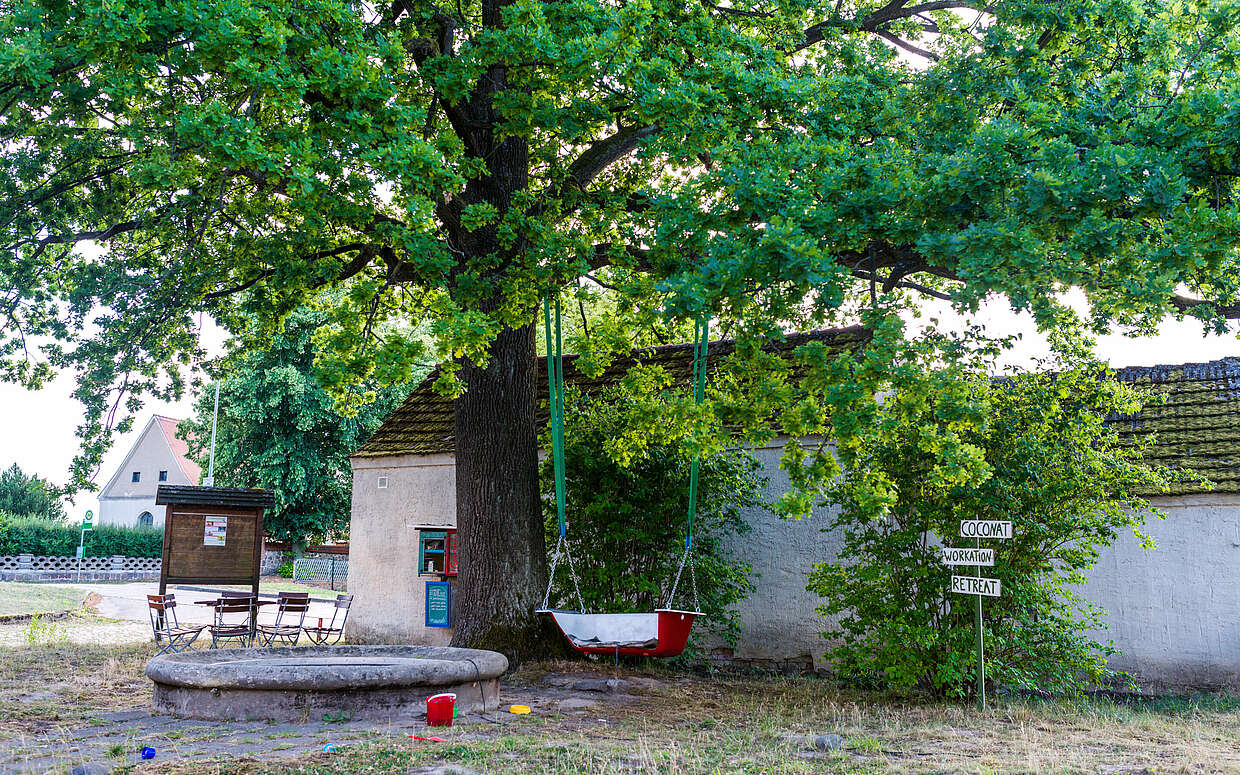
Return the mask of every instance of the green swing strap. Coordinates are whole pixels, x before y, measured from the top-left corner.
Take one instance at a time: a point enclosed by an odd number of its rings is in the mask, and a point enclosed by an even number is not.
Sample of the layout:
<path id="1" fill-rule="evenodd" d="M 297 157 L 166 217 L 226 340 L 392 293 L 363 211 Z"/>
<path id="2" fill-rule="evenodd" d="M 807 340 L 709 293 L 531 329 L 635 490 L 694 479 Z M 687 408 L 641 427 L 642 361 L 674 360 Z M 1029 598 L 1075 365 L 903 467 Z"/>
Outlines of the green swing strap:
<path id="1" fill-rule="evenodd" d="M 554 341 L 552 337 L 552 326 L 551 303 L 549 298 L 544 300 L 544 328 L 547 347 L 548 392 L 552 442 L 554 486 L 560 538 L 566 535 L 564 450 L 563 445 L 563 397 L 564 393 L 561 330 L 561 308 L 558 296 L 555 301 Z"/>
<path id="2" fill-rule="evenodd" d="M 579 608 L 584 614 L 584 604 L 573 562 L 566 538 L 567 526 L 565 508 L 564 427 L 563 404 L 564 393 L 562 341 L 561 336 L 561 306 L 557 295 L 554 305 L 554 339 L 552 329 L 552 307 L 550 297 L 544 299 L 543 308 L 545 338 L 547 349 L 548 391 L 551 432 L 554 488 L 558 522 L 558 537 L 549 572 L 548 583 L 540 610 L 548 609 L 551 590 L 561 555 L 567 559 L 570 574 L 579 604 Z"/>
<path id="3" fill-rule="evenodd" d="M 696 579 L 695 564 L 692 554 L 694 527 L 697 505 L 700 458 L 696 456 L 691 460 L 687 528 L 685 547 L 665 607 L 669 609 L 673 607 L 673 602 L 686 562 L 689 566 L 694 600 L 694 611 L 701 611 Z M 695 322 L 693 374 L 694 380 L 694 403 L 700 405 L 704 399 L 709 338 L 709 319 L 704 315 Z"/>
<path id="4" fill-rule="evenodd" d="M 694 363 L 694 400 L 696 405 L 700 405 L 704 400 L 709 332 L 709 321 L 704 317 L 695 322 Z M 689 498 L 686 544 L 686 549 L 691 551 L 696 513 L 699 475 L 699 456 L 695 456 L 691 463 L 690 475 Z"/>

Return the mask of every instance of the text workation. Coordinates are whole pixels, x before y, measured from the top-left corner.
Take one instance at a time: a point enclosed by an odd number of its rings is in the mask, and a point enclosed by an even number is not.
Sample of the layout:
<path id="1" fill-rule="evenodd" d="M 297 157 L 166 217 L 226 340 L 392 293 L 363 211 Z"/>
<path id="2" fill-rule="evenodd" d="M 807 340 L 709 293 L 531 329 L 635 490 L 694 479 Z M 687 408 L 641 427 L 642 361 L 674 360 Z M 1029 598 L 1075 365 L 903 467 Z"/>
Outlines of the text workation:
<path id="1" fill-rule="evenodd" d="M 994 566 L 994 550 L 986 548 L 958 548 L 942 547 L 942 560 L 945 565 Z"/>

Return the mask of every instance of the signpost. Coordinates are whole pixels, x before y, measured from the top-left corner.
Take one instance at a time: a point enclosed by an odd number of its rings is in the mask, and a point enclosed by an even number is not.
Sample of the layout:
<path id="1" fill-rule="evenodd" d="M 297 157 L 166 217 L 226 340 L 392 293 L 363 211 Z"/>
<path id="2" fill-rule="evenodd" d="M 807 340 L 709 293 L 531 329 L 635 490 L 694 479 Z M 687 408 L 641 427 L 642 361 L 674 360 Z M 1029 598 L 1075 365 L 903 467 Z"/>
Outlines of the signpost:
<path id="1" fill-rule="evenodd" d="M 994 566 L 994 550 L 980 547 L 981 538 L 1009 540 L 1014 536 L 1013 522 L 992 520 L 962 520 L 960 524 L 960 536 L 964 538 L 975 538 L 976 546 L 972 548 L 942 547 L 942 562 L 949 566 L 975 566 L 975 576 L 952 575 L 950 591 L 954 593 L 974 595 L 976 599 L 975 618 L 977 653 L 977 685 L 979 709 L 985 710 L 985 695 L 984 639 L 982 621 L 982 597 L 999 597 L 1001 593 L 1001 583 L 999 579 L 981 577 L 981 566 Z"/>
<path id="2" fill-rule="evenodd" d="M 84 554 L 84 538 L 85 532 L 93 530 L 93 520 L 94 516 L 93 511 L 88 509 L 85 513 L 81 527 L 81 533 L 79 546 L 76 553 L 77 563 L 77 582 L 81 583 L 81 567 Z"/>

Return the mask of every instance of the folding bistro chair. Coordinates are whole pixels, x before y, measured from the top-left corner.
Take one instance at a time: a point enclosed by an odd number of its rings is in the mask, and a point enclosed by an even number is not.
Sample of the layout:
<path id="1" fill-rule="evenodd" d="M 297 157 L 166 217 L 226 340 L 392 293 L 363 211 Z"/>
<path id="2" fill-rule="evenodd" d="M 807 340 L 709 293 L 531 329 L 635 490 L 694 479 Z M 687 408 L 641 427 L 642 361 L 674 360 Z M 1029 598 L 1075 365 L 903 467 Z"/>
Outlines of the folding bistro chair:
<path id="1" fill-rule="evenodd" d="M 184 651 L 190 647 L 207 625 L 184 627 L 180 626 L 176 614 L 176 602 L 173 593 L 163 595 L 147 595 L 149 614 L 156 645 L 163 644 L 158 654 Z"/>
<path id="2" fill-rule="evenodd" d="M 254 634 L 253 622 L 256 600 L 255 596 L 247 593 L 225 592 L 215 604 L 213 622 L 208 628 L 212 636 L 212 648 L 219 648 L 219 644 L 235 641 L 242 647 L 248 646 L 252 643 Z"/>
<path id="3" fill-rule="evenodd" d="M 270 647 L 278 643 L 282 645 L 295 645 L 300 636 L 306 613 L 309 606 L 309 594 L 298 592 L 279 592 L 277 598 L 277 608 L 275 620 L 272 624 L 257 624 L 257 638 L 264 645 Z"/>
<path id="4" fill-rule="evenodd" d="M 319 618 L 317 627 L 305 627 L 304 631 L 311 641 L 317 645 L 335 645 L 342 639 L 345 623 L 353 596 L 349 594 L 341 594 L 337 596 L 330 622 L 324 627 L 323 619 Z"/>

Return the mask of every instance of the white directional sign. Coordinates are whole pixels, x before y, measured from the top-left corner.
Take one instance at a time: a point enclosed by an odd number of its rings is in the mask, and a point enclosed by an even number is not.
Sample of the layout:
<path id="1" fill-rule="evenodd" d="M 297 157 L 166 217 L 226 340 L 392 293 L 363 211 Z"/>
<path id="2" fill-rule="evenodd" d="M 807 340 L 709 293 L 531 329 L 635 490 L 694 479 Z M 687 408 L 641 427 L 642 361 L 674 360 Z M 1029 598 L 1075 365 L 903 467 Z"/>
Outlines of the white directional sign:
<path id="1" fill-rule="evenodd" d="M 942 547 L 942 560 L 944 564 L 952 566 L 956 565 L 979 566 L 994 566 L 994 550 L 985 548 L 956 548 Z"/>
<path id="2" fill-rule="evenodd" d="M 951 592 L 955 593 L 979 595 L 993 597 L 999 597 L 1001 584 L 999 579 L 971 576 L 960 576 L 952 575 L 951 580 Z"/>
<path id="3" fill-rule="evenodd" d="M 1011 539 L 1013 535 L 1013 523 L 1009 521 L 977 520 L 963 520 L 960 524 L 960 536 L 967 538 L 992 539 Z"/>

